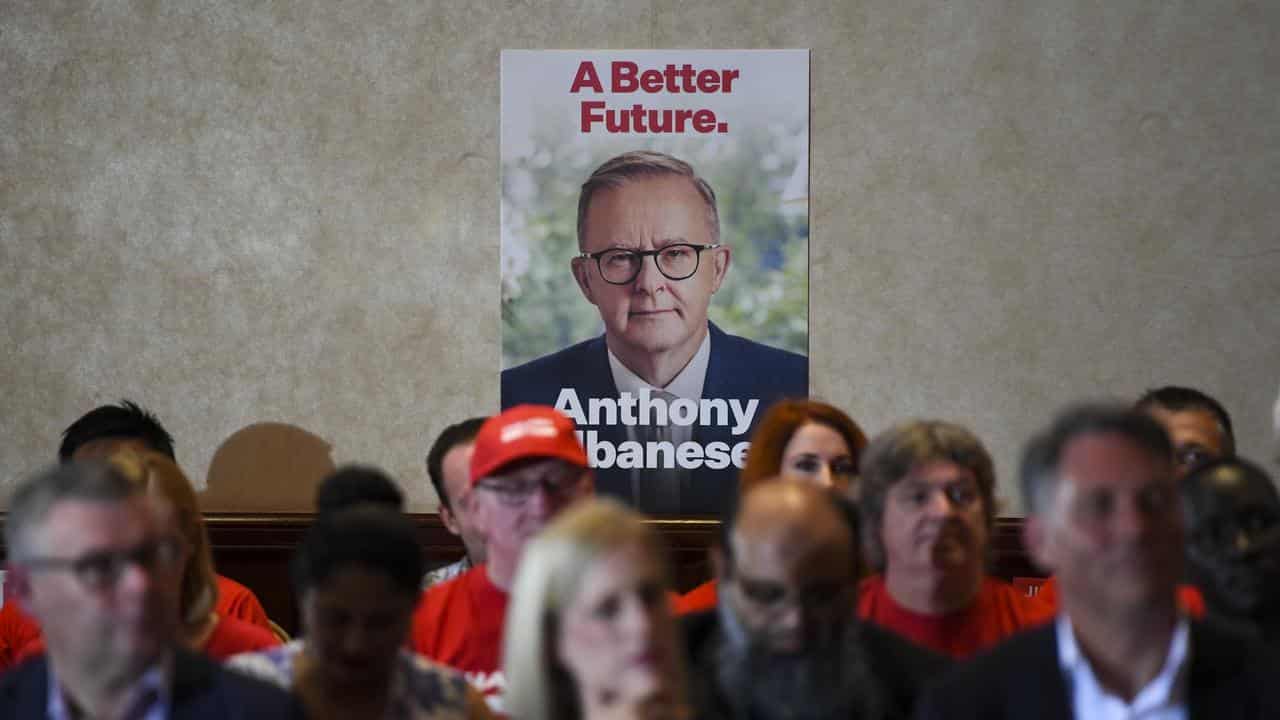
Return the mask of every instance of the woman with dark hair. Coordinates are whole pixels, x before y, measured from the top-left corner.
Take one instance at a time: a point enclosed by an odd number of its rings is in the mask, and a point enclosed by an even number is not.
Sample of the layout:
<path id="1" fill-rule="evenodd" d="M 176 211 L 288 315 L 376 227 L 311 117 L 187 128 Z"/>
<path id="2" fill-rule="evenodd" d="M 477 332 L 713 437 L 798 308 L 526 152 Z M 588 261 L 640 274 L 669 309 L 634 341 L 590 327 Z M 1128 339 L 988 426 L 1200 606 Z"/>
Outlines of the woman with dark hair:
<path id="1" fill-rule="evenodd" d="M 234 657 L 228 664 L 296 692 L 311 718 L 382 718 L 386 720 L 416 720 L 490 717 L 483 701 L 459 673 L 431 663 L 403 648 L 419 594 L 424 561 L 412 524 L 400 511 L 368 503 L 320 515 L 298 548 L 291 567 L 293 583 L 300 605 L 304 637 L 276 649 Z"/>
<path id="2" fill-rule="evenodd" d="M 828 403 L 805 399 L 790 399 L 777 402 L 768 409 L 752 436 L 745 466 L 739 476 L 740 495 L 760 482 L 775 478 L 811 482 L 821 486 L 837 488 L 856 500 L 859 492 L 857 471 L 860 455 L 868 440 L 861 429 L 846 413 Z"/>
<path id="3" fill-rule="evenodd" d="M 739 497 L 762 482 L 777 480 L 807 482 L 835 490 L 856 502 L 860 489 L 857 469 L 861 454 L 868 441 L 861 428 L 843 411 L 827 403 L 806 399 L 786 399 L 769 407 L 752 435 L 745 466 L 739 475 Z M 683 615 L 713 608 L 717 601 L 716 584 L 714 580 L 701 584 L 675 601 L 676 612 Z"/>

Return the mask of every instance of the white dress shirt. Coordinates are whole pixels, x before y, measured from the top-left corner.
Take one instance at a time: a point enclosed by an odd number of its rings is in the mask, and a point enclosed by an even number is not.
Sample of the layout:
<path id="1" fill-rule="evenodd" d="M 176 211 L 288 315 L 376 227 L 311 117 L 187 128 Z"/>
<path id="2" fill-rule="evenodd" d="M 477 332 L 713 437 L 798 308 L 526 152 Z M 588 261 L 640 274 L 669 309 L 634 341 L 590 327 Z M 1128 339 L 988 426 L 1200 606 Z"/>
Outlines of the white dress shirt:
<path id="1" fill-rule="evenodd" d="M 1163 667 L 1159 673 L 1128 702 L 1110 692 L 1100 684 L 1089 662 L 1076 642 L 1072 625 L 1066 613 L 1060 613 L 1056 622 L 1056 635 L 1059 659 L 1075 720 L 1188 720 L 1186 665 L 1189 661 L 1189 621 L 1181 615 L 1178 619 Z"/>
<path id="2" fill-rule="evenodd" d="M 610 349 L 607 353 L 613 379 L 619 393 L 629 393 L 634 397 L 639 397 L 639 391 L 643 388 L 649 388 L 652 392 L 663 391 L 681 399 L 700 400 L 704 389 L 706 374 L 709 363 L 711 338 L 708 331 L 697 351 L 683 369 L 666 386 L 659 388 L 648 383 L 624 365 Z M 681 443 L 692 439 L 693 425 L 670 425 L 672 442 L 677 446 Z M 634 440 L 634 434 L 628 428 L 628 437 Z"/>

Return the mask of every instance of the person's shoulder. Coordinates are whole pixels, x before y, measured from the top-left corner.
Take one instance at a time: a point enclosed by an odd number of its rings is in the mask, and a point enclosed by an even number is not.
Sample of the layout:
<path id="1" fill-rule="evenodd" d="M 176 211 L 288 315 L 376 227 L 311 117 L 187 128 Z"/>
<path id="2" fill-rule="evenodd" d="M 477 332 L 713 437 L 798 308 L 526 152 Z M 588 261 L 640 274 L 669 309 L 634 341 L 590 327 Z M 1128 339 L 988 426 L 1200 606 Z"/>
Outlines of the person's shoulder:
<path id="1" fill-rule="evenodd" d="M 224 616 L 219 619 L 205 646 L 205 653 L 215 659 L 223 659 L 237 654 L 271 648 L 281 644 L 280 639 L 272 632 L 260 626 L 232 616 Z"/>
<path id="2" fill-rule="evenodd" d="M 1039 717 L 1040 708 L 1036 703 L 1047 705 L 1066 702 L 1060 673 L 1057 662 L 1055 630 L 1053 624 L 1017 634 L 966 662 L 955 665 L 928 689 L 921 701 L 919 718 L 974 718 Z M 1030 705 L 1014 698 L 1031 699 Z"/>
<path id="3" fill-rule="evenodd" d="M 174 717 L 199 718 L 233 718 L 272 717 L 293 718 L 302 716 L 301 708 L 291 694 L 276 684 L 230 667 L 221 666 L 203 656 L 180 649 L 175 655 L 172 706 Z"/>
<path id="4" fill-rule="evenodd" d="M 411 647 L 415 652 L 429 658 L 437 658 L 442 643 L 446 642 L 448 637 L 459 633 L 459 623 L 466 624 L 471 620 L 468 616 L 472 605 L 471 598 L 478 583 L 487 581 L 480 573 L 485 572 L 485 565 L 478 565 L 455 577 L 431 586 L 422 593 L 412 618 Z"/>
<path id="5" fill-rule="evenodd" d="M 508 392 L 516 392 L 524 388 L 536 388 L 541 386 L 556 387 L 573 378 L 582 372 L 585 360 L 597 353 L 604 351 L 603 336 L 597 336 L 552 353 L 502 371 L 501 378 L 503 398 L 508 398 Z"/>
<path id="6" fill-rule="evenodd" d="M 1055 608 L 1036 596 L 1028 595 L 1025 591 L 1002 579 L 988 576 L 984 580 L 981 593 L 987 605 L 1000 615 L 1000 622 L 1008 625 L 1007 630 L 1011 632 L 1044 624 L 1052 620 L 1056 614 Z"/>
<path id="7" fill-rule="evenodd" d="M 448 711 L 465 711 L 467 704 L 468 683 L 461 672 L 432 661 L 416 653 L 401 649 L 398 663 L 404 682 L 402 686 L 415 707 L 430 713 Z"/>
<path id="8" fill-rule="evenodd" d="M 260 679 L 282 688 L 287 689 L 291 687 L 293 662 L 302 651 L 303 641 L 299 639 L 281 645 L 259 650 L 235 654 L 225 661 L 225 667 Z"/>
<path id="9" fill-rule="evenodd" d="M 38 656 L 22 662 L 7 670 L 0 677 L 0 718 L 43 718 L 46 710 L 48 670 L 44 656 Z"/>
<path id="10" fill-rule="evenodd" d="M 731 395 L 744 393 L 754 395 L 764 392 L 770 400 L 788 396 L 806 396 L 808 392 L 808 360 L 806 356 L 726 333 L 711 323 L 711 357 L 708 367 L 708 392 Z"/>
<path id="11" fill-rule="evenodd" d="M 1192 703 L 1203 711 L 1219 712 L 1228 709 L 1238 713 L 1249 706 L 1249 717 L 1280 717 L 1280 684 L 1275 681 L 1280 675 L 1280 650 L 1264 643 L 1258 636 L 1247 633 L 1208 617 L 1190 622 L 1190 659 L 1189 687 Z"/>
<path id="12" fill-rule="evenodd" d="M 696 653 L 699 648 L 714 640 L 719 630 L 719 615 L 716 607 L 689 613 L 680 616 L 678 620 L 687 648 L 691 655 Z"/>
<path id="13" fill-rule="evenodd" d="M 677 615 L 687 615 L 715 608 L 718 602 L 718 582 L 713 579 L 707 581 L 684 594 L 677 597 L 672 604 L 672 610 Z"/>
<path id="14" fill-rule="evenodd" d="M 487 583 L 485 565 L 474 565 L 468 569 L 448 579 L 435 584 L 426 589 L 423 594 L 420 607 L 432 606 L 437 607 L 447 604 L 472 592 L 481 585 Z"/>
<path id="15" fill-rule="evenodd" d="M 218 574 L 216 578 L 218 596 L 215 609 L 222 616 L 235 617 L 263 628 L 270 629 L 270 621 L 260 601 L 250 588 L 228 577 Z"/>
<path id="16" fill-rule="evenodd" d="M 950 667 L 952 663 L 951 659 L 934 651 L 919 645 L 896 633 L 873 623 L 864 622 L 860 626 L 861 637 L 876 666 L 890 666 L 901 671 L 905 676 L 923 681 Z"/>
<path id="17" fill-rule="evenodd" d="M 749 358 L 754 362 L 764 361 L 773 366 L 797 370 L 802 369 L 808 370 L 808 358 L 804 355 L 789 351 L 725 332 L 713 324 L 709 326 L 712 337 L 712 352 L 718 352 L 722 348 L 735 356 Z"/>

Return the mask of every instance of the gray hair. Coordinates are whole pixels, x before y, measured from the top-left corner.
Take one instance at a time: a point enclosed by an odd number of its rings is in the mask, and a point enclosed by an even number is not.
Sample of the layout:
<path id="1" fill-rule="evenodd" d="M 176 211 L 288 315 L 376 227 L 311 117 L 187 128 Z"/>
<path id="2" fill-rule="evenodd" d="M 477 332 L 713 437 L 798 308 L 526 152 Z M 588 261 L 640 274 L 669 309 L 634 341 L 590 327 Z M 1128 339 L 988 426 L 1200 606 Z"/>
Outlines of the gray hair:
<path id="1" fill-rule="evenodd" d="M 713 243 L 718 243 L 720 232 L 716 196 L 709 183 L 697 174 L 691 165 L 670 155 L 652 151 L 632 151 L 611 158 L 596 169 L 582 186 L 579 197 L 577 217 L 577 230 L 579 249 L 585 249 L 585 223 L 590 204 L 595 193 L 602 190 L 615 189 L 637 179 L 670 176 L 684 177 L 689 180 L 706 206 L 708 226 Z"/>
<path id="2" fill-rule="evenodd" d="M 11 494 L 5 526 L 5 538 L 10 559 L 19 563 L 33 556 L 35 550 L 32 539 L 32 532 L 43 523 L 53 506 L 60 502 L 71 500 L 106 502 L 118 502 L 141 494 L 141 490 L 115 467 L 102 461 L 71 462 L 53 466 L 31 476 L 20 483 Z"/>
<path id="3" fill-rule="evenodd" d="M 1024 451 L 1020 467 L 1019 478 L 1025 509 L 1030 513 L 1044 513 L 1048 509 L 1059 483 L 1058 469 L 1063 451 L 1070 442 L 1083 435 L 1112 434 L 1120 435 L 1165 461 L 1171 461 L 1173 450 L 1168 434 L 1160 424 L 1144 412 L 1117 404 L 1083 404 L 1070 407 L 1059 414 L 1048 428 L 1031 439 Z"/>
<path id="4" fill-rule="evenodd" d="M 920 466 L 935 461 L 951 462 L 973 473 L 984 505 L 984 515 L 989 533 L 994 525 L 996 506 L 994 494 L 995 480 L 993 461 L 980 440 L 968 429 L 958 424 L 936 420 L 913 420 L 895 426 L 875 437 L 863 452 L 860 464 L 861 487 L 858 503 L 862 519 L 865 553 L 873 567 L 883 570 L 885 559 L 881 539 L 883 516 L 887 495 L 891 488 Z"/>

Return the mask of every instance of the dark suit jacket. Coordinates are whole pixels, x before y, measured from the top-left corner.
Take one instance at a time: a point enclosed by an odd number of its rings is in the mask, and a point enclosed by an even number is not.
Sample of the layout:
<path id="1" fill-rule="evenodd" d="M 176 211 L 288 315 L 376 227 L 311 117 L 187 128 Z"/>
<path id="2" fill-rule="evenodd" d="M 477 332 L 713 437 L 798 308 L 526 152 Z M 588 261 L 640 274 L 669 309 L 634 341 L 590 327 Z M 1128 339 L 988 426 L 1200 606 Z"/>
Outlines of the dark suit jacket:
<path id="1" fill-rule="evenodd" d="M 1068 691 L 1059 663 L 1054 623 L 1016 636 L 952 672 L 926 694 L 917 717 L 921 720 L 977 718 L 988 720 L 1023 718 L 1042 720 L 1073 720 Z M 1257 720 L 1280 717 L 1280 664 L 1273 651 L 1255 640 L 1214 623 L 1192 622 L 1189 643 L 1188 703 L 1190 720 Z"/>
<path id="2" fill-rule="evenodd" d="M 880 692 L 887 702 L 886 714 L 879 718 L 860 717 L 856 720 L 905 720 L 910 717 L 916 701 L 926 684 L 952 665 L 949 659 L 913 644 L 897 635 L 872 624 L 864 623 L 859 627 L 860 637 Z M 722 696 L 717 685 L 717 651 L 722 641 L 718 613 L 715 609 L 683 616 L 681 622 L 686 648 L 686 662 L 689 670 L 690 700 L 694 710 L 694 716 L 700 720 L 730 720 L 734 716 L 728 700 Z"/>
<path id="3" fill-rule="evenodd" d="M 175 653 L 170 717 L 174 720 L 247 720 L 255 718 L 272 719 L 276 718 L 299 719 L 304 717 L 301 705 L 287 692 L 261 681 L 221 667 L 203 656 L 180 650 Z M 48 669 L 45 657 L 41 656 L 24 663 L 0 677 L 0 720 L 45 720 L 48 700 Z"/>
<path id="4" fill-rule="evenodd" d="M 805 397 L 808 393 L 808 358 L 728 334 L 710 323 L 711 349 L 702 398 L 759 399 L 752 426 L 770 404 L 783 397 Z M 554 405 L 562 388 L 574 388 L 585 410 L 588 398 L 616 398 L 619 394 L 612 377 L 604 336 L 600 336 L 503 372 L 501 378 L 501 402 L 503 409 L 526 403 Z M 595 485 L 600 492 L 624 499 L 642 511 L 655 514 L 718 514 L 736 491 L 737 468 L 731 464 L 721 471 L 705 467 L 681 474 L 676 488 L 659 488 L 657 477 L 646 477 L 644 484 L 634 484 L 632 471 L 615 468 L 597 468 Z M 751 431 L 735 436 L 728 426 L 695 426 L 693 440 L 704 445 L 717 441 L 732 445 L 749 439 Z M 578 430 L 598 432 L 598 438 L 617 445 L 627 439 L 626 429 L 620 426 L 583 426 Z"/>

